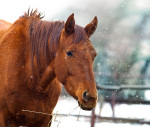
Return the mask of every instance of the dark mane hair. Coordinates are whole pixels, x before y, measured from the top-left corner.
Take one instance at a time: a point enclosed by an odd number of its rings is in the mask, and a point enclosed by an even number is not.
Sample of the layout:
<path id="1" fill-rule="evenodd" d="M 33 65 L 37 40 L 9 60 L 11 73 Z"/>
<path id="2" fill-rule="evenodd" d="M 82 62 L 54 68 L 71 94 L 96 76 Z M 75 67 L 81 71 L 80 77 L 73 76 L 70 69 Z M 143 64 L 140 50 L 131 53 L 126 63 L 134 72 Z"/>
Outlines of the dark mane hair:
<path id="1" fill-rule="evenodd" d="M 32 69 L 34 69 L 33 61 L 34 62 L 36 62 L 37 69 L 40 69 L 37 71 L 40 71 L 46 67 L 55 56 L 56 51 L 58 48 L 59 41 L 62 29 L 64 28 L 64 22 L 60 21 L 55 21 L 48 22 L 50 21 L 45 21 L 39 20 L 43 18 L 41 13 L 37 13 L 39 12 L 37 10 L 33 11 L 33 9 L 30 13 L 29 11 L 22 16 L 22 17 L 27 18 L 31 20 L 29 26 L 28 30 L 28 34 L 31 50 L 31 61 Z"/>
<path id="2" fill-rule="evenodd" d="M 37 20 L 33 20 L 30 25 L 29 28 L 31 49 L 31 53 L 32 63 L 35 56 L 37 63 L 37 65 L 42 66 L 47 66 L 50 62 L 55 56 L 56 51 L 58 48 L 58 46 L 62 29 L 64 28 L 64 23 L 62 22 L 57 21 L 53 22 L 44 21 L 40 20 L 36 21 Z"/>
<path id="3" fill-rule="evenodd" d="M 33 62 L 36 61 L 37 70 L 38 69 L 43 69 L 52 61 L 55 56 L 56 51 L 57 51 L 60 38 L 61 32 L 64 27 L 64 22 L 62 21 L 50 21 L 52 22 L 46 21 L 42 21 L 41 19 L 43 18 L 41 12 L 40 14 L 37 10 L 33 11 L 33 9 L 31 12 L 29 11 L 22 16 L 31 20 L 29 26 L 28 31 L 28 35 L 31 47 L 31 62 L 32 68 L 34 67 Z M 83 28 L 77 25 L 75 25 L 74 36 L 73 41 L 72 43 L 76 44 L 80 42 L 82 40 L 86 40 L 87 38 L 85 31 Z"/>
<path id="4" fill-rule="evenodd" d="M 37 8 L 36 10 L 31 9 L 33 10 L 30 10 L 30 7 L 27 12 L 26 11 L 22 17 L 28 18 L 32 19 L 30 18 L 36 19 L 34 18 L 41 19 L 45 17 L 41 15 L 43 15 L 43 14 L 39 12 L 38 12 Z"/>

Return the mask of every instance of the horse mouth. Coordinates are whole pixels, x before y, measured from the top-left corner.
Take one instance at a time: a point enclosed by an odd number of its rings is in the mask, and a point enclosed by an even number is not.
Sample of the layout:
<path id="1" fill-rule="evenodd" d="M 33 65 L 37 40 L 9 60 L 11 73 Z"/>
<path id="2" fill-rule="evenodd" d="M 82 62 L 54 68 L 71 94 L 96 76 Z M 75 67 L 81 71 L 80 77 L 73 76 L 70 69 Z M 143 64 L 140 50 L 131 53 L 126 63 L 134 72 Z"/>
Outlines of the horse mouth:
<path id="1" fill-rule="evenodd" d="M 83 105 L 78 101 L 78 103 L 81 109 L 89 111 L 90 111 L 95 107 L 87 107 Z"/>

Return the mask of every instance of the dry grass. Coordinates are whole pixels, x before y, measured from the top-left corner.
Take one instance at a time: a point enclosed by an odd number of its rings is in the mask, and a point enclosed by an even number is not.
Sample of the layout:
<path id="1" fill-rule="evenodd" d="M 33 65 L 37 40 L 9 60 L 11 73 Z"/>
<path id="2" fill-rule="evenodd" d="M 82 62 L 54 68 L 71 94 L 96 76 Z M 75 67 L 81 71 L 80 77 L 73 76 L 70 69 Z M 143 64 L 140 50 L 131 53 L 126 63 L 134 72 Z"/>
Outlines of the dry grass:
<path id="1" fill-rule="evenodd" d="M 52 114 L 41 112 L 34 111 L 28 110 L 22 110 L 23 112 L 27 112 L 32 113 L 45 115 L 49 116 L 53 116 L 52 117 L 48 123 L 47 127 L 50 127 L 50 123 L 54 120 L 56 122 L 58 122 L 58 123 L 57 127 L 59 127 L 59 125 L 61 122 L 62 115 L 64 117 L 69 117 L 71 114 L 72 113 L 80 106 L 77 106 L 77 107 L 72 110 L 72 111 L 65 115 L 58 114 L 58 110 L 56 113 Z M 79 120 L 80 113 L 81 109 L 80 108 L 79 113 L 77 120 Z M 59 120 L 57 121 L 56 118 L 58 118 L 59 116 Z"/>

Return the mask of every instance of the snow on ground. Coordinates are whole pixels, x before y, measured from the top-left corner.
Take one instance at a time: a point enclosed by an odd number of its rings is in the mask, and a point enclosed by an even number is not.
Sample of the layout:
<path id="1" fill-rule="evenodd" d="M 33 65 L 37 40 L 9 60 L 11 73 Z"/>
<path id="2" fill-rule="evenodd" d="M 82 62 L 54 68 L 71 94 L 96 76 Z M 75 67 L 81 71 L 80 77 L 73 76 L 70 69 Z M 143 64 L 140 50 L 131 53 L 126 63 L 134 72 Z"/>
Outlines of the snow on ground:
<path id="1" fill-rule="evenodd" d="M 60 97 L 56 107 L 54 110 L 54 113 L 59 114 L 68 114 L 67 116 L 63 117 L 58 116 L 54 116 L 53 122 L 52 123 L 52 127 L 90 127 L 90 119 L 81 117 L 80 118 L 80 115 L 84 115 L 91 116 L 91 111 L 87 111 L 81 110 L 78 106 L 78 105 L 77 101 L 70 97 Z M 131 105 L 121 104 L 115 106 L 115 115 L 116 117 L 129 118 L 143 118 L 150 121 L 149 114 L 150 114 L 150 110 L 149 105 Z M 144 124 L 143 125 L 139 124 L 121 123 L 103 122 L 96 121 L 95 127 L 149 127 L 150 125 Z M 112 115 L 112 113 L 110 105 L 107 103 L 105 103 L 103 107 L 101 115 L 104 116 L 111 117 Z M 96 110 L 96 114 L 99 114 L 99 105 L 97 105 Z M 73 117 L 68 115 L 70 114 L 79 115 L 79 116 L 79 117 Z"/>

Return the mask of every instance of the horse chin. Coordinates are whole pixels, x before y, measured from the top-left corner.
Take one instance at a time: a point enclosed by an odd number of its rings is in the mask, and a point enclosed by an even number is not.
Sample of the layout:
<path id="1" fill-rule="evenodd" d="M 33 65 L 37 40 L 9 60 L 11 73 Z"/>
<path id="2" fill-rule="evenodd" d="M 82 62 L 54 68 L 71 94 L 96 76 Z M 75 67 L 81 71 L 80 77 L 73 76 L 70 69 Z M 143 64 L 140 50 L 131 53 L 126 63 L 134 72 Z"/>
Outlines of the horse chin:
<path id="1" fill-rule="evenodd" d="M 89 111 L 90 111 L 95 107 L 87 107 L 83 105 L 78 101 L 78 103 L 81 109 Z"/>

